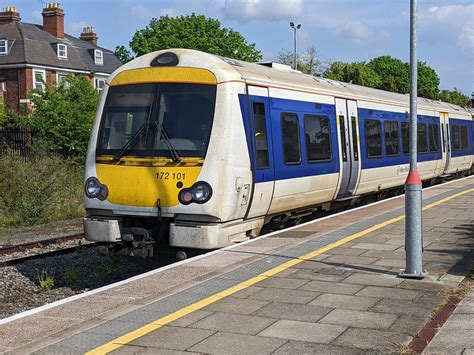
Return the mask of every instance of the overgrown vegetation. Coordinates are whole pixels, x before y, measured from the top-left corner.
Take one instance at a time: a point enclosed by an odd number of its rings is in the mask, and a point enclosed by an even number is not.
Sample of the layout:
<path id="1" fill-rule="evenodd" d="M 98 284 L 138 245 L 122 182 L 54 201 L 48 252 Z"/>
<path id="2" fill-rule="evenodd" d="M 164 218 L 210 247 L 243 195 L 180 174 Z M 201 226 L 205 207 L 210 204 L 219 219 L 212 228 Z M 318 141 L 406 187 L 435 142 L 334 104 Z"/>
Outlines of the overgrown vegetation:
<path id="1" fill-rule="evenodd" d="M 39 286 L 41 291 L 47 291 L 51 290 L 54 286 L 54 277 L 47 272 L 44 269 L 40 275 L 38 275 L 38 280 Z"/>
<path id="2" fill-rule="evenodd" d="M 21 158 L 16 154 L 12 152 L 0 159 L 0 227 L 19 226 L 24 226 L 74 218 L 83 216 L 82 194 L 83 174 L 83 167 L 81 163 L 65 159 L 56 155 L 49 156 L 40 154 L 35 154 L 27 160 Z"/>

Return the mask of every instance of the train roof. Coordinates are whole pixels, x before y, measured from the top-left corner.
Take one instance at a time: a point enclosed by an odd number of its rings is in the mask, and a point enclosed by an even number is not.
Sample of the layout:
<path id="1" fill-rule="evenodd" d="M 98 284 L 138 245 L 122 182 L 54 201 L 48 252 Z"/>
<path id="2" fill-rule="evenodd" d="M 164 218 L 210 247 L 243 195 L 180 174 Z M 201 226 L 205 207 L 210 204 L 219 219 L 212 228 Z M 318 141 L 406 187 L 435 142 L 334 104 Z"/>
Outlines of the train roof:
<path id="1" fill-rule="evenodd" d="M 189 66 L 205 68 L 213 72 L 219 82 L 244 80 L 249 83 L 274 87 L 280 87 L 312 93 L 365 101 L 374 101 L 409 106 L 409 95 L 400 94 L 391 92 L 304 74 L 289 67 L 281 64 L 268 62 L 260 63 L 251 63 L 189 49 L 170 49 L 150 53 L 135 59 L 118 69 L 114 74 L 127 69 L 149 66 L 152 59 L 165 52 L 173 52 L 179 57 L 179 66 Z M 471 119 L 472 115 L 470 111 L 463 107 L 445 102 L 418 97 L 417 104 L 419 109 L 433 110 L 462 116 Z"/>

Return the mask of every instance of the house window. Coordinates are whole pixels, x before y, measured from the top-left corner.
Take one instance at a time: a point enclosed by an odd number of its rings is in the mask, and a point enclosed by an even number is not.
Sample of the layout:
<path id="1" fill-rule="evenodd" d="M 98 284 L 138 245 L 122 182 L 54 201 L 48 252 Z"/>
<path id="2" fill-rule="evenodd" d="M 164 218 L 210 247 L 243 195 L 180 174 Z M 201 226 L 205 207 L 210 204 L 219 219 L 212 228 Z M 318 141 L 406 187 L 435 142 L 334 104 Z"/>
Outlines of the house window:
<path id="1" fill-rule="evenodd" d="M 101 94 L 105 85 L 105 81 L 107 80 L 103 79 L 95 78 L 94 82 L 95 88 L 99 94 Z"/>
<path id="2" fill-rule="evenodd" d="M 63 44 L 57 44 L 57 54 L 58 58 L 63 59 L 67 59 L 67 46 Z"/>
<path id="3" fill-rule="evenodd" d="M 45 88 L 46 76 L 45 71 L 41 70 L 33 70 L 33 85 L 35 89 L 42 92 Z"/>
<path id="4" fill-rule="evenodd" d="M 94 54 L 95 64 L 99 65 L 103 65 L 103 52 L 100 50 L 94 50 Z"/>
<path id="5" fill-rule="evenodd" d="M 7 54 L 8 52 L 8 41 L 4 39 L 3 39 L 1 40 L 0 41 L 0 54 Z"/>
<path id="6" fill-rule="evenodd" d="M 67 74 L 63 73 L 57 73 L 57 79 L 56 81 L 58 85 L 62 82 L 67 78 Z"/>

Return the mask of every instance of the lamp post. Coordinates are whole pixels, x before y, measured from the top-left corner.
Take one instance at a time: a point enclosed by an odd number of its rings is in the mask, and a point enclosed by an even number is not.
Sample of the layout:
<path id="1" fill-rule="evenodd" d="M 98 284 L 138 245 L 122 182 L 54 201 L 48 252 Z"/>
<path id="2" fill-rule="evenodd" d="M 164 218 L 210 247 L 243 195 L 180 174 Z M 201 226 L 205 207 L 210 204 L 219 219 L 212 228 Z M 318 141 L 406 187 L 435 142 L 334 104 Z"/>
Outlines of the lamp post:
<path id="1" fill-rule="evenodd" d="M 422 271 L 422 253 L 423 249 L 422 226 L 422 182 L 417 170 L 417 32 L 417 0 L 411 0 L 410 3 L 410 146 L 410 170 L 405 185 L 405 212 L 406 216 L 405 225 L 405 237 L 406 269 L 399 274 L 399 277 L 421 279 L 427 274 Z"/>
<path id="2" fill-rule="evenodd" d="M 301 24 L 294 25 L 296 24 L 294 22 L 290 22 L 290 26 L 294 31 L 294 54 L 293 69 L 297 70 L 297 33 L 296 35 L 297 30 L 301 28 Z"/>

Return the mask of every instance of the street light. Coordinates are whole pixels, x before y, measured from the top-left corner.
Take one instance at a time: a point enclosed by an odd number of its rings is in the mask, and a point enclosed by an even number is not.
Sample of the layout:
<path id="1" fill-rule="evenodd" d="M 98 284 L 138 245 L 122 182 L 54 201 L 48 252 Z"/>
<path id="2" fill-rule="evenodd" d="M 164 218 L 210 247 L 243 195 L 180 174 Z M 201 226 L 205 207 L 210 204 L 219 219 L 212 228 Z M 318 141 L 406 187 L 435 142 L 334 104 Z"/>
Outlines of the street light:
<path id="1" fill-rule="evenodd" d="M 294 32 L 294 54 L 293 69 L 297 70 L 297 38 L 296 34 L 297 30 L 301 28 L 301 24 L 299 24 L 295 26 L 295 24 L 294 22 L 290 22 L 290 27 L 293 28 Z"/>

